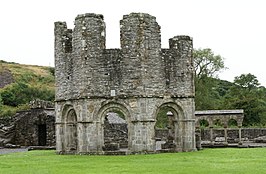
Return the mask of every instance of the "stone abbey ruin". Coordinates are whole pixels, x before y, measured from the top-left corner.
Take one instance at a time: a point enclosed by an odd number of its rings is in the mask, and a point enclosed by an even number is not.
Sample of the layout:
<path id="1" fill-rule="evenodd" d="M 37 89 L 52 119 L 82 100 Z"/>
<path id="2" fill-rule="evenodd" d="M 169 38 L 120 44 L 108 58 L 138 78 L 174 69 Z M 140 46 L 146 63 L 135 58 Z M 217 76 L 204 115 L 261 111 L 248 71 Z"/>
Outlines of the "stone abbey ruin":
<path id="1" fill-rule="evenodd" d="M 160 27 L 152 15 L 141 13 L 132 13 L 124 16 L 120 23 L 120 37 L 121 49 L 105 49 L 105 23 L 102 15 L 92 14 L 85 14 L 76 16 L 74 29 L 68 29 L 65 22 L 55 22 L 55 61 L 56 93 L 55 107 L 56 119 L 56 149 L 59 154 L 106 154 L 110 151 L 117 151 L 125 154 L 152 153 L 162 150 L 178 152 L 183 151 L 192 151 L 196 150 L 195 143 L 194 88 L 194 74 L 192 51 L 192 38 L 188 36 L 175 36 L 169 40 L 170 49 L 161 49 L 161 42 Z M 106 138 L 108 127 L 119 132 L 119 126 L 108 122 L 107 116 L 114 112 L 123 117 L 126 123 L 126 131 L 120 131 L 121 136 L 127 140 L 114 140 Z M 168 134 L 163 142 L 156 134 L 156 124 L 158 112 L 164 108 L 173 114 L 168 119 Z"/>
<path id="2" fill-rule="evenodd" d="M 76 26 L 74 31 L 68 29 L 64 22 L 55 22 L 56 86 L 56 104 L 54 109 L 54 103 L 37 99 L 30 102 L 31 109 L 17 112 L 14 116 L 0 118 L 0 155 L 2 148 L 16 148 L 21 147 L 29 150 L 36 149 L 54 149 L 57 143 L 57 153 L 62 154 L 124 154 L 168 152 L 191 151 L 207 147 L 266 147 L 266 128 L 253 128 L 241 127 L 244 116 L 244 110 L 216 110 L 194 111 L 194 93 L 192 55 L 192 39 L 186 36 L 178 36 L 170 39 L 170 49 L 160 49 L 160 28 L 153 17 L 147 14 L 133 13 L 121 19 L 121 49 L 105 49 L 105 26 L 102 15 L 91 14 L 79 15 L 76 19 Z M 10 84 L 16 83 L 10 70 L 0 67 L 0 89 Z"/>

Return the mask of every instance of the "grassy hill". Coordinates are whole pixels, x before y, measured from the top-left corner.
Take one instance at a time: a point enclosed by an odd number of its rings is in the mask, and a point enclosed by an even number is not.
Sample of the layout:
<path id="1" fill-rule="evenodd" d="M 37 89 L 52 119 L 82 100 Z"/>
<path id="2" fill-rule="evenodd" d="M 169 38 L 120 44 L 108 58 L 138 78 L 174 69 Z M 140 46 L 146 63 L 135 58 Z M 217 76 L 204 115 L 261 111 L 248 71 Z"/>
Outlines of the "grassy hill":
<path id="1" fill-rule="evenodd" d="M 53 101 L 54 99 L 54 68 L 50 67 L 31 65 L 27 65 L 19 64 L 11 62 L 7 62 L 0 60 L 0 116 L 5 116 L 12 115 L 15 111 L 21 110 L 29 108 L 28 104 L 31 100 L 36 99 L 40 99 L 44 100 Z"/>

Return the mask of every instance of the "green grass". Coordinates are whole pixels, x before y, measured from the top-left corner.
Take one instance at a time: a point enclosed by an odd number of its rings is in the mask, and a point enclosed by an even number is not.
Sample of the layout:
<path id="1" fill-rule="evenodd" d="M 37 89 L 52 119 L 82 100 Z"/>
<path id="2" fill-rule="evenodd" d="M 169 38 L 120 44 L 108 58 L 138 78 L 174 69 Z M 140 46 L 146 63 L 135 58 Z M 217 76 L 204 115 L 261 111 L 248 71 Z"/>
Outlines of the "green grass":
<path id="1" fill-rule="evenodd" d="M 64 174 L 105 173 L 109 174 L 116 173 L 132 173 L 136 174 L 145 173 L 160 174 L 167 173 L 165 174 L 180 173 L 195 174 L 213 173 L 218 174 L 222 173 L 243 174 L 261 174 L 266 173 L 266 148 L 244 149 L 237 149 L 225 148 L 223 149 L 206 149 L 202 151 L 185 153 L 174 153 L 164 154 L 142 155 L 114 156 L 91 156 L 69 155 L 55 155 L 55 151 L 34 151 L 0 155 L 0 173 L 7 174 L 55 174 L 53 173 Z"/>

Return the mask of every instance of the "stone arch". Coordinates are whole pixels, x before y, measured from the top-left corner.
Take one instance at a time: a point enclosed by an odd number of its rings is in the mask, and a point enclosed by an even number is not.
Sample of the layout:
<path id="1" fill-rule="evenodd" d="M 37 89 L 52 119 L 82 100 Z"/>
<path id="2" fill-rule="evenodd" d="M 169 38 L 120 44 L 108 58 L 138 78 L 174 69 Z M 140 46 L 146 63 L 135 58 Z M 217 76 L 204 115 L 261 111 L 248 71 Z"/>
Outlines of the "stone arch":
<path id="1" fill-rule="evenodd" d="M 132 147 L 132 143 L 131 128 L 131 118 L 130 113 L 126 106 L 123 104 L 115 102 L 110 102 L 102 106 L 99 110 L 97 114 L 97 116 L 100 120 L 100 125 L 98 130 L 100 139 L 99 140 L 99 144 L 101 148 L 104 146 L 104 123 L 106 115 L 110 112 L 118 112 L 122 113 L 125 117 L 125 120 L 127 124 L 128 134 L 128 149 L 129 151 Z"/>
<path id="2" fill-rule="evenodd" d="M 203 119 L 198 119 L 198 121 L 196 123 L 196 127 L 200 128 L 201 127 L 205 127 L 206 128 L 210 126 L 210 124 L 208 120 L 209 119 L 201 118 Z"/>
<path id="3" fill-rule="evenodd" d="M 175 116 L 176 116 L 176 119 L 178 116 L 178 119 L 184 119 L 184 112 L 182 108 L 179 104 L 175 103 L 176 102 L 168 101 L 170 102 L 166 102 L 159 105 L 161 106 L 158 106 L 156 111 L 155 114 L 155 119 L 160 109 L 165 108 L 169 108 L 170 110 L 174 115 Z M 176 115 L 174 114 L 178 114 Z"/>
<path id="4" fill-rule="evenodd" d="M 62 109 L 63 107 L 61 114 L 62 112 L 61 118 L 61 122 L 62 122 L 66 123 L 68 114 L 70 110 L 73 110 L 71 109 L 75 110 L 73 105 L 71 104 L 67 104 L 63 105 Z"/>
<path id="5" fill-rule="evenodd" d="M 62 113 L 62 120 L 64 124 L 65 133 L 64 137 L 65 145 L 65 151 L 70 152 L 68 153 L 73 153 L 77 151 L 78 143 L 78 138 L 77 140 L 78 135 L 77 128 L 77 115 L 75 110 L 73 106 L 68 104 L 66 105 L 65 105 L 63 110 Z"/>
<path id="6" fill-rule="evenodd" d="M 237 127 L 238 126 L 238 122 L 237 119 L 231 118 L 230 118 L 227 123 L 228 127 Z"/>
<path id="7" fill-rule="evenodd" d="M 224 127 L 224 124 L 223 119 L 218 118 L 214 118 L 216 119 L 213 119 L 213 126 L 216 127 Z"/>
<path id="8" fill-rule="evenodd" d="M 155 113 L 155 122 L 157 122 L 157 116 L 160 110 L 165 109 L 167 110 L 172 114 L 167 117 L 169 117 L 168 133 L 167 138 L 165 144 L 163 144 L 161 145 L 162 149 L 168 149 L 171 151 L 181 151 L 182 149 L 181 144 L 182 146 L 182 132 L 183 134 L 182 124 L 181 122 L 184 118 L 184 113 L 181 107 L 177 104 L 173 102 L 168 102 L 161 104 L 157 109 Z M 154 125 L 154 129 L 156 132 L 156 128 Z M 156 141 L 156 145 L 157 147 L 158 145 L 158 143 Z M 156 147 L 157 150 L 159 149 Z M 155 139 L 157 139 L 156 136 Z"/>

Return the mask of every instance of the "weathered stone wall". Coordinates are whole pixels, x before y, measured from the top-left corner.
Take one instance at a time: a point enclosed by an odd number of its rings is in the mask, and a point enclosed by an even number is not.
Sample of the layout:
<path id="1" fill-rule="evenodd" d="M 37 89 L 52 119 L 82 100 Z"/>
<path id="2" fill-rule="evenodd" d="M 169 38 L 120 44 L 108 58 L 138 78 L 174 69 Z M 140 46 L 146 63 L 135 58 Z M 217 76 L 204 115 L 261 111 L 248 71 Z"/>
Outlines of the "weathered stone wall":
<path id="1" fill-rule="evenodd" d="M 128 127 L 128 153 L 155 152 L 155 129 L 156 115 L 161 108 L 167 108 L 174 113 L 175 135 L 174 141 L 177 147 L 174 151 L 190 151 L 195 150 L 195 141 L 194 130 L 195 126 L 194 109 L 194 76 L 192 52 L 193 47 L 191 38 L 187 36 L 177 36 L 170 39 L 170 49 L 161 49 L 161 42 L 160 27 L 152 15 L 141 13 L 133 13 L 124 16 L 120 23 L 121 49 L 105 49 L 105 25 L 102 15 L 92 14 L 77 15 L 74 30 L 68 29 L 65 22 L 55 22 L 55 66 L 56 88 L 56 125 L 57 149 L 58 153 L 95 153 L 100 154 L 104 145 L 104 119 L 107 112 L 118 111 L 125 115 Z"/>
<path id="2" fill-rule="evenodd" d="M 214 124 L 218 122 L 222 125 L 219 126 L 228 127 L 229 125 L 229 121 L 235 120 L 234 121 L 236 122 L 236 126 L 241 127 L 242 125 L 243 120 L 244 116 L 244 111 L 243 109 L 240 109 L 236 110 L 211 110 L 195 111 L 196 125 L 196 127 L 200 128 L 200 121 L 205 121 L 208 123 L 208 127 L 212 128 L 217 125 Z"/>
<path id="3" fill-rule="evenodd" d="M 160 27 L 156 21 L 156 18 L 147 14 L 132 13 L 129 15 L 124 15 L 122 20 L 120 22 L 120 38 L 122 57 L 121 64 L 122 62 L 122 72 L 123 80 L 122 85 L 118 94 L 136 96 L 136 95 L 143 96 L 163 96 L 165 87 L 165 79 L 163 71 L 164 71 L 164 63 L 161 54 Z"/>
<path id="4" fill-rule="evenodd" d="M 55 118 L 54 109 L 30 109 L 32 110 L 19 112 L 14 116 L 8 119 L 0 119 L 0 145 L 3 146 L 8 143 L 11 144 L 23 146 L 55 146 Z"/>
<path id="5" fill-rule="evenodd" d="M 104 146 L 105 146 L 111 143 L 115 143 L 119 145 L 118 147 L 121 148 L 128 148 L 128 133 L 127 124 L 106 124 L 105 122 L 104 127 Z"/>
<path id="6" fill-rule="evenodd" d="M 14 140 L 14 144 L 18 145 L 27 146 L 55 146 L 55 123 L 54 110 L 33 109 L 30 111 L 26 111 L 25 115 L 21 118 L 15 122 L 14 126 L 15 133 Z M 39 129 L 40 129 L 40 125 L 46 126 L 45 127 L 45 133 L 46 135 L 44 142 L 47 142 L 44 144 L 39 144 L 41 143 L 39 140 L 40 136 L 39 134 L 41 133 Z"/>
<path id="7" fill-rule="evenodd" d="M 256 138 L 263 136 L 266 136 L 266 128 L 242 128 L 241 131 L 241 137 L 243 140 L 247 140 L 251 141 L 255 139 Z M 238 128 L 228 128 L 227 131 L 228 137 L 228 141 L 231 142 L 233 142 L 232 141 L 237 143 L 239 138 L 239 132 Z M 202 129 L 201 132 L 201 140 L 204 141 L 210 141 L 210 130 L 208 129 Z M 222 128 L 213 128 L 213 135 L 214 141 L 216 137 L 224 137 L 224 129 Z"/>

